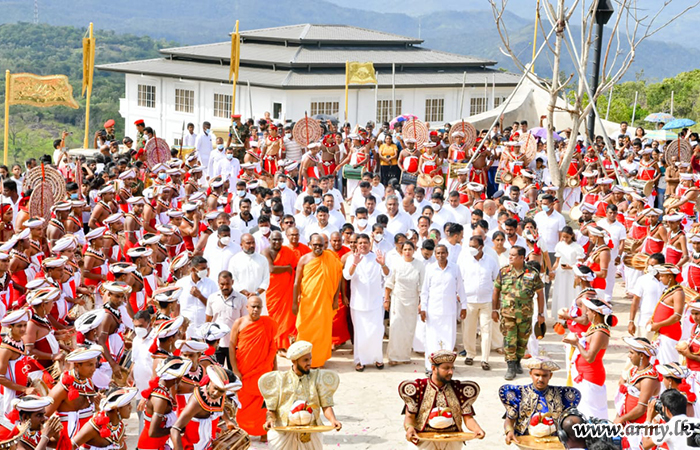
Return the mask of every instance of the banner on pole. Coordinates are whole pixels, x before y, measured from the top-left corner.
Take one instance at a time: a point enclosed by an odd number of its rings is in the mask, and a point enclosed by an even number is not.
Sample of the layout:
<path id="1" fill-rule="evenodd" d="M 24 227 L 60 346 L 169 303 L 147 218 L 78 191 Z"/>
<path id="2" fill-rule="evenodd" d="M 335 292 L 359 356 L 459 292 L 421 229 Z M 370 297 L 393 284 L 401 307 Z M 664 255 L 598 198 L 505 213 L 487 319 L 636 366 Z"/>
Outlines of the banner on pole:
<path id="1" fill-rule="evenodd" d="M 88 86 L 92 86 L 93 80 L 95 49 L 95 37 L 85 37 L 82 42 L 83 46 L 83 67 L 82 90 L 82 96 L 84 96 Z"/>
<path id="2" fill-rule="evenodd" d="M 362 84 L 377 83 L 376 73 L 372 62 L 366 62 L 362 63 L 358 62 L 347 62 L 347 72 L 346 76 L 347 84 Z"/>
<path id="3" fill-rule="evenodd" d="M 66 106 L 75 109 L 80 107 L 73 97 L 73 90 L 66 75 L 53 75 L 43 76 L 27 73 L 20 73 L 9 75 L 8 104 L 21 104 L 39 107 Z"/>
<path id="4" fill-rule="evenodd" d="M 237 31 L 231 34 L 231 43 L 230 66 L 229 75 L 228 79 L 231 81 L 235 73 L 237 77 L 239 67 L 240 59 L 240 33 Z"/>

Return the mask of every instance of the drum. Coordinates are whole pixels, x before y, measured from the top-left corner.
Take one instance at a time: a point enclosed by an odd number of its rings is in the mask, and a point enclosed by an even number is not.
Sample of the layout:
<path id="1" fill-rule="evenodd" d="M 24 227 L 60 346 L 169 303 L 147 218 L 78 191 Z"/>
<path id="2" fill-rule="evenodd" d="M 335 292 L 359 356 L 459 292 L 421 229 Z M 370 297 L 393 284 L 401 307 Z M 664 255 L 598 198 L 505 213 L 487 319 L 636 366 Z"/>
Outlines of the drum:
<path id="1" fill-rule="evenodd" d="M 520 175 L 517 176 L 512 179 L 512 185 L 519 187 L 522 190 L 526 187 L 528 183 L 524 177 Z"/>
<path id="2" fill-rule="evenodd" d="M 632 256 L 641 246 L 644 240 L 642 239 L 636 239 L 626 238 L 624 244 L 623 249 L 623 253 Z"/>
<path id="3" fill-rule="evenodd" d="M 250 448 L 251 445 L 249 435 L 243 430 L 239 428 L 228 430 L 220 434 L 212 443 L 212 450 L 244 450 Z"/>
<path id="4" fill-rule="evenodd" d="M 580 184 L 580 179 L 577 177 L 568 177 L 566 183 L 567 187 L 572 188 L 572 189 L 578 187 Z"/>
<path id="5" fill-rule="evenodd" d="M 632 268 L 632 256 L 634 255 L 629 254 L 625 254 L 625 255 L 622 260 L 623 264 L 627 267 Z"/>
<path id="6" fill-rule="evenodd" d="M 432 185 L 432 180 L 430 176 L 425 174 L 421 174 L 417 176 L 417 185 L 424 188 L 433 186 Z"/>
<path id="7" fill-rule="evenodd" d="M 94 304 L 95 300 L 93 295 L 83 295 L 79 297 L 84 303 L 84 305 L 76 304 L 69 310 L 68 315 L 69 318 L 74 321 L 78 319 L 83 313 L 90 311 L 94 308 Z"/>
<path id="8" fill-rule="evenodd" d="M 126 386 L 128 377 L 133 367 L 132 350 L 127 350 L 122 356 L 121 360 L 119 364 L 121 370 L 117 373 L 113 373 L 112 379 L 117 386 L 122 387 Z"/>
<path id="9" fill-rule="evenodd" d="M 648 197 L 652 194 L 654 187 L 654 182 L 651 180 L 647 181 L 635 179 L 630 179 L 629 182 L 630 186 L 639 191 L 644 197 Z"/>
<path id="10" fill-rule="evenodd" d="M 683 288 L 685 295 L 685 302 L 687 303 L 691 303 L 696 302 L 699 298 L 700 300 L 700 293 L 699 293 L 693 289 L 687 286 L 683 286 Z"/>
<path id="11" fill-rule="evenodd" d="M 575 205 L 575 206 L 571 208 L 569 215 L 571 220 L 576 221 L 582 216 L 582 212 L 579 205 Z"/>
<path id="12" fill-rule="evenodd" d="M 646 268 L 648 259 L 649 259 L 649 255 L 642 253 L 635 253 L 632 257 L 631 264 L 631 268 L 642 271 Z"/>
<path id="13" fill-rule="evenodd" d="M 400 178 L 400 183 L 406 185 L 413 184 L 413 185 L 417 184 L 417 177 L 419 177 L 415 174 L 413 174 L 403 171 Z"/>
<path id="14" fill-rule="evenodd" d="M 48 386 L 40 376 L 39 378 L 33 379 L 31 382 L 31 387 L 35 388 L 36 390 L 38 395 L 44 397 L 49 395 L 50 390 Z"/>
<path id="15" fill-rule="evenodd" d="M 680 200 L 680 199 L 673 197 L 669 197 L 664 201 L 663 206 L 663 208 L 668 211 L 676 206 Z"/>
<path id="16" fill-rule="evenodd" d="M 361 180 L 364 169 L 364 167 L 362 166 L 355 168 L 349 165 L 344 165 L 342 171 L 342 177 L 347 180 Z"/>
<path id="17" fill-rule="evenodd" d="M 510 172 L 504 171 L 501 176 L 502 182 L 505 184 L 512 184 L 514 177 L 512 173 Z"/>
<path id="18" fill-rule="evenodd" d="M 431 181 L 431 185 L 432 187 L 436 187 L 443 186 L 444 182 L 444 178 L 440 175 L 437 175 L 433 177 Z"/>

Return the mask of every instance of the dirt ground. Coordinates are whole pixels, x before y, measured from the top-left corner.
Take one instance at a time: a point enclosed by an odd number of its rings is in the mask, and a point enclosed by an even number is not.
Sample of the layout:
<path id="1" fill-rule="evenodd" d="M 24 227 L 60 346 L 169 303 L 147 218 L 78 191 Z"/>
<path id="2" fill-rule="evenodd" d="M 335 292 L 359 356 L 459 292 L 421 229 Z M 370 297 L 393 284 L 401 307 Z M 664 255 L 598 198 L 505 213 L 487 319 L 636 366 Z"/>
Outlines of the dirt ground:
<path id="1" fill-rule="evenodd" d="M 421 355 L 415 354 L 411 364 L 389 367 L 387 363 L 383 371 L 368 366 L 363 373 L 354 372 L 352 348 L 348 343 L 334 352 L 325 368 L 339 372 L 341 382 L 335 397 L 335 412 L 343 427 L 341 431 L 324 433 L 324 448 L 340 448 L 352 450 L 369 449 L 395 450 L 407 448 L 407 443 L 404 437 L 402 409 L 403 403 L 398 395 L 397 387 L 402 380 L 424 377 L 424 363 Z M 498 398 L 497 389 L 506 382 L 503 378 L 506 368 L 504 357 L 493 352 L 490 356 L 491 371 L 483 371 L 480 366 L 480 355 L 475 360 L 475 366 L 466 366 L 462 357 L 458 357 L 454 378 L 477 381 L 481 388 L 481 393 L 475 404 L 476 419 L 487 435 L 483 440 L 466 442 L 466 447 L 478 450 L 505 447 L 502 418 L 504 409 Z M 626 335 L 630 302 L 622 297 L 623 289 L 619 279 L 614 292 L 613 304 L 620 323 L 613 330 L 611 341 L 605 359 L 608 383 L 607 390 L 610 419 L 614 418 L 613 400 L 617 387 L 617 383 L 626 361 L 627 349 L 620 338 Z M 550 331 L 554 321 L 547 319 L 548 333 L 540 343 L 540 352 L 559 362 L 564 368 L 564 353 L 561 337 Z M 127 449 L 135 449 L 138 432 L 138 420 L 133 413 L 127 424 Z M 555 373 L 551 384 L 564 386 L 567 374 L 563 370 Z M 253 437 L 251 449 L 268 449 L 268 445 Z M 526 372 L 510 383 L 527 384 L 531 381 Z M 290 369 L 289 361 L 278 356 L 278 363 L 281 370 Z M 461 336 L 457 336 L 458 350 L 461 350 Z"/>

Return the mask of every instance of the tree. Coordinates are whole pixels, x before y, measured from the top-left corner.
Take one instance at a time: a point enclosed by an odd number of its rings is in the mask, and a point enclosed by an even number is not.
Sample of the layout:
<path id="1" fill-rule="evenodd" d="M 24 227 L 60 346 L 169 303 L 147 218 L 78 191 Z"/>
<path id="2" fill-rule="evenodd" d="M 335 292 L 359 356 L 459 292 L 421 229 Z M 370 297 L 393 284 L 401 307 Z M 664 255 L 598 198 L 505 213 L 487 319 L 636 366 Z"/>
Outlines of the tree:
<path id="1" fill-rule="evenodd" d="M 611 89 L 625 74 L 634 60 L 636 51 L 640 44 L 663 29 L 679 17 L 699 5 L 700 1 L 688 5 L 684 10 L 663 22 L 659 18 L 674 0 L 661 0 L 659 9 L 649 15 L 637 9 L 635 0 L 615 0 L 615 12 L 608 27 L 608 37 L 603 44 L 600 83 L 595 92 L 591 92 L 586 76 L 593 44 L 599 0 L 593 0 L 589 3 L 584 0 L 576 0 L 567 8 L 565 0 L 543 0 L 537 12 L 540 18 L 544 12 L 547 24 L 540 21 L 542 35 L 546 36 L 542 48 L 548 49 L 553 74 L 559 74 L 564 48 L 576 71 L 563 81 L 558 76 L 542 77 L 530 72 L 530 66 L 522 61 L 511 47 L 508 31 L 504 21 L 508 0 L 489 0 L 498 32 L 507 53 L 519 69 L 534 83 L 549 92 L 550 98 L 547 117 L 547 148 L 548 164 L 554 185 L 559 187 L 558 196 L 562 200 L 567 170 L 576 147 L 576 139 L 570 139 L 559 164 L 553 139 L 555 110 L 567 112 L 572 122 L 571 128 L 575 134 L 601 97 Z M 574 40 L 571 31 L 573 13 L 580 12 L 580 41 Z M 569 88 L 569 103 L 561 107 L 561 96 Z M 611 158 L 614 152 L 610 151 Z"/>

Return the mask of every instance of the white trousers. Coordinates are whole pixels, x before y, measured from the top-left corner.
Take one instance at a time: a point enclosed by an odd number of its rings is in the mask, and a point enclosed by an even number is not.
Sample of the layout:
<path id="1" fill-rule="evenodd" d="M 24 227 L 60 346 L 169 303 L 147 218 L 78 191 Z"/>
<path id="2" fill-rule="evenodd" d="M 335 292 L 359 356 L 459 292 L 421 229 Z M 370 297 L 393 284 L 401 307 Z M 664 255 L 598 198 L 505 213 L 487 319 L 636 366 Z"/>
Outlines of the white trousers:
<path id="1" fill-rule="evenodd" d="M 608 420 L 607 393 L 605 385 L 599 386 L 586 380 L 582 380 L 579 384 L 574 381 L 574 386 L 581 392 L 581 402 L 579 403 L 578 410 L 586 416 L 589 417 L 596 417 L 600 419 Z M 576 374 L 575 365 L 572 365 L 572 372 Z"/>
<path id="2" fill-rule="evenodd" d="M 657 346 L 657 353 L 656 357 L 660 364 L 678 363 L 680 358 L 678 351 L 674 348 L 678 341 L 674 340 L 664 335 L 659 335 L 655 343 Z"/>
<path id="3" fill-rule="evenodd" d="M 462 321 L 463 344 L 466 351 L 467 357 L 476 358 L 476 344 L 477 324 L 480 328 L 481 334 L 481 361 L 487 363 L 491 347 L 491 339 L 492 319 L 491 315 L 492 309 L 492 305 L 490 301 L 481 303 L 467 303 L 467 315 L 466 319 Z"/>
<path id="4" fill-rule="evenodd" d="M 383 351 L 382 347 L 384 332 L 383 314 L 384 310 L 382 306 L 376 309 L 369 311 L 361 311 L 351 308 L 351 312 L 354 328 L 354 363 L 364 365 L 379 363 L 383 363 Z"/>
<path id="5" fill-rule="evenodd" d="M 440 350 L 454 350 L 456 339 L 456 325 L 457 317 L 454 315 L 440 315 L 428 314 L 426 319 L 425 364 L 426 370 L 432 370 L 432 365 L 429 358 L 431 354 Z"/>

